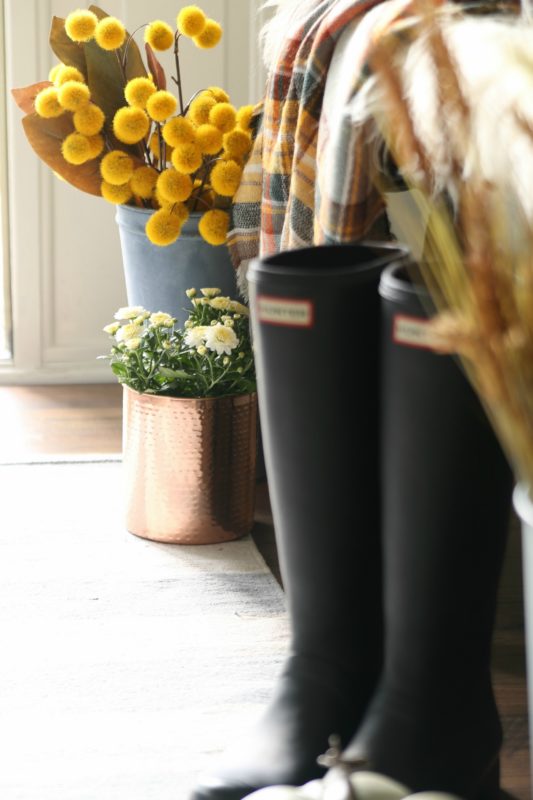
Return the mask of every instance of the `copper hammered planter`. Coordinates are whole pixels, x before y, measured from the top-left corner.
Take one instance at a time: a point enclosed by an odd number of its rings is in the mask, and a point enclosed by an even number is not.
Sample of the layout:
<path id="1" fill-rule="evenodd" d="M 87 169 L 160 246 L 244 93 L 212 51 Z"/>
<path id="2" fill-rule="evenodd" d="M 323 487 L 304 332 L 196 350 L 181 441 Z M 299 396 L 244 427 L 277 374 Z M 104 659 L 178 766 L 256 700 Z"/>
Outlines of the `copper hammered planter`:
<path id="1" fill-rule="evenodd" d="M 253 524 L 255 489 L 256 434 L 257 399 L 255 394 L 218 398 L 187 399 L 140 394 L 124 386 L 123 405 L 123 460 L 125 473 L 126 519 L 127 529 L 135 535 L 155 541 L 185 544 L 209 544 L 236 539 L 250 532 Z"/>

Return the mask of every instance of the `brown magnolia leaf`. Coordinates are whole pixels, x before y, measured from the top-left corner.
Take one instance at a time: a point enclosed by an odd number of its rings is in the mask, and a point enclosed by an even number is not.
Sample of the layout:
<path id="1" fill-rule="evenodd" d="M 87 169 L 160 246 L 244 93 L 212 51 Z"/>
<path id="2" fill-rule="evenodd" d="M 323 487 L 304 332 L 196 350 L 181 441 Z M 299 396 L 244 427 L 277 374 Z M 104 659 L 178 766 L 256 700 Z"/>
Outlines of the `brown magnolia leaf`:
<path id="1" fill-rule="evenodd" d="M 117 141 L 113 133 L 113 120 L 117 110 L 126 105 L 124 93 L 125 79 L 115 51 L 106 51 L 101 48 L 94 41 L 90 41 L 85 44 L 85 51 L 88 75 L 87 80 L 91 95 L 91 99 L 103 110 L 105 117 L 104 129 L 107 140 L 111 145 L 127 152 L 134 156 L 138 156 L 142 151 L 142 145 L 134 145 L 130 146 Z"/>
<path id="2" fill-rule="evenodd" d="M 87 66 L 87 81 L 91 94 L 91 99 L 103 110 L 107 122 L 111 123 L 118 108 L 126 104 L 124 93 L 125 79 L 116 52 L 103 50 L 94 41 L 90 41 L 85 44 L 85 50 Z"/>
<path id="3" fill-rule="evenodd" d="M 64 25 L 65 19 L 53 16 L 49 39 L 50 47 L 62 63 L 75 67 L 79 70 L 86 76 L 87 72 L 84 50 L 84 45 L 73 41 L 67 36 Z"/>
<path id="4" fill-rule="evenodd" d="M 34 110 L 34 100 L 37 94 L 43 89 L 52 85 L 49 81 L 43 81 L 25 87 L 17 88 L 11 90 L 11 93 L 15 101 L 20 109 L 27 114 L 31 114 Z"/>
<path id="5" fill-rule="evenodd" d="M 99 159 L 95 159 L 78 166 L 72 165 L 65 161 L 61 153 L 61 143 L 68 134 L 73 132 L 74 128 L 71 114 L 66 114 L 56 118 L 44 119 L 33 113 L 26 116 L 22 121 L 25 133 L 30 144 L 37 155 L 55 172 L 78 189 L 93 195 L 100 196 L 101 176 L 99 170 Z"/>
<path id="6" fill-rule="evenodd" d="M 84 48 L 87 70 L 87 81 L 91 94 L 91 99 L 103 110 L 105 117 L 104 131 L 111 147 L 122 149 L 137 158 L 142 157 L 142 145 L 129 146 L 119 142 L 114 137 L 112 124 L 116 111 L 125 105 L 124 88 L 127 81 L 132 77 L 146 76 L 146 70 L 141 58 L 138 47 L 128 34 L 128 39 L 123 47 L 116 51 L 107 51 L 100 48 L 94 40 L 85 43 Z M 104 10 L 92 4 L 89 9 L 100 19 L 110 16 Z M 126 47 L 126 68 L 121 67 Z"/>
<path id="7" fill-rule="evenodd" d="M 164 70 L 162 66 L 155 55 L 153 50 L 149 44 L 145 42 L 145 48 L 147 56 L 147 61 L 149 69 L 152 74 L 154 82 L 159 90 L 166 90 L 166 78 Z"/>
<path id="8" fill-rule="evenodd" d="M 126 80 L 136 77 L 144 77 L 147 73 L 140 51 L 133 37 L 126 31 L 126 40 L 124 45 L 117 51 L 121 59 L 124 59 L 124 53 L 126 52 L 125 74 Z M 94 4 L 88 7 L 100 20 L 110 15 Z"/>
<path id="9" fill-rule="evenodd" d="M 89 5 L 89 10 L 97 16 L 99 20 L 111 15 L 107 12 L 95 5 Z"/>

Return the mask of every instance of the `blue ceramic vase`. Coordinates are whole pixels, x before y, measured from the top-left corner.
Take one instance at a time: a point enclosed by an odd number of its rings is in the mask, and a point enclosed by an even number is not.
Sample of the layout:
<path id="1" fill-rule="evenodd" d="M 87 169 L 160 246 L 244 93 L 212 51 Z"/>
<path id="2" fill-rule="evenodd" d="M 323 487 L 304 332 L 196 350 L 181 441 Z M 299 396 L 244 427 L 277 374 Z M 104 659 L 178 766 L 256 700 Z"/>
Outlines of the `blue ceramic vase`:
<path id="1" fill-rule="evenodd" d="M 141 306 L 152 312 L 162 311 L 170 314 L 177 319 L 180 328 L 188 317 L 190 303 L 184 292 L 190 288 L 219 287 L 223 296 L 238 297 L 235 279 L 235 272 L 226 246 L 213 246 L 204 241 L 197 230 L 201 213 L 192 213 L 182 229 L 181 235 L 174 244 L 163 247 L 152 244 L 146 236 L 145 225 L 153 210 L 118 204 L 116 211 L 116 220 L 119 228 L 128 305 Z"/>

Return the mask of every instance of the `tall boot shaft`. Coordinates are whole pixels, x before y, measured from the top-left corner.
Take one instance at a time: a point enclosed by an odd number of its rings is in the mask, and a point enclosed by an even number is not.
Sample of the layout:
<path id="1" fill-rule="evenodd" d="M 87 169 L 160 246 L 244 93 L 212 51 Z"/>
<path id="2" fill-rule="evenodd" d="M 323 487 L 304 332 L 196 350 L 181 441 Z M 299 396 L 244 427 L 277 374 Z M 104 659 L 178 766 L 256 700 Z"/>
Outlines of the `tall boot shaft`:
<path id="1" fill-rule="evenodd" d="M 251 304 L 266 465 L 281 568 L 293 630 L 293 645 L 298 652 L 313 653 L 330 645 L 348 654 L 361 647 L 351 630 L 362 631 L 379 646 L 381 638 L 381 606 L 380 503 L 378 458 L 379 392 L 379 298 L 377 289 L 382 268 L 395 252 L 383 247 L 361 247 L 319 247 L 277 256 L 261 262 L 251 274 Z"/>
<path id="2" fill-rule="evenodd" d="M 347 759 L 367 758 L 372 768 L 408 785 L 413 791 L 438 790 L 451 792 L 468 800 L 495 800 L 498 796 L 498 755 L 501 744 L 501 727 L 491 685 L 490 655 L 499 580 L 504 554 L 511 502 L 512 474 L 484 412 L 460 365 L 454 358 L 435 354 L 429 347 L 426 316 L 434 314 L 426 290 L 411 283 L 400 270 L 385 272 L 381 284 L 383 314 L 382 447 L 385 649 L 385 666 L 381 684 L 359 731 L 344 754 Z"/>
<path id="3" fill-rule="evenodd" d="M 239 800 L 254 790 L 273 785 L 299 785 L 324 774 L 316 758 L 327 749 L 329 736 L 336 733 L 344 744 L 362 718 L 382 668 L 382 608 L 378 450 L 379 318 L 378 282 L 383 267 L 404 254 L 387 245 L 370 244 L 344 247 L 319 247 L 285 253 L 253 263 L 248 273 L 264 452 L 277 544 L 291 627 L 290 652 L 275 687 L 272 700 L 256 727 L 199 786 L 193 800 Z"/>
<path id="4" fill-rule="evenodd" d="M 400 676 L 411 671 L 413 683 L 425 692 L 433 672 L 455 664 L 460 650 L 462 680 L 476 679 L 482 665 L 488 670 L 499 580 L 506 542 L 513 480 L 511 472 L 482 407 L 457 360 L 420 346 L 412 339 L 413 321 L 423 333 L 425 316 L 433 313 L 426 291 L 386 273 L 381 285 L 383 312 L 383 448 L 382 469 L 384 492 L 383 521 L 386 619 L 387 623 L 387 658 L 392 672 Z M 409 640 L 408 654 L 404 645 Z"/>

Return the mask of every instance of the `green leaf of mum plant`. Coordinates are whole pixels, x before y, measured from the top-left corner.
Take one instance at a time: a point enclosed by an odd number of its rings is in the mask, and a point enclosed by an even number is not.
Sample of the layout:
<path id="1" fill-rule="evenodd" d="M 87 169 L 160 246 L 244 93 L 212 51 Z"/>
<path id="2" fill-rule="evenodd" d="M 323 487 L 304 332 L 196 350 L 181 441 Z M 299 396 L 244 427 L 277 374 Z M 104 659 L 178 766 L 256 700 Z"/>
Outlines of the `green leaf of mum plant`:
<path id="1" fill-rule="evenodd" d="M 191 376 L 183 370 L 174 370 L 169 368 L 163 367 L 159 367 L 159 371 L 161 375 L 162 375 L 166 378 L 173 379 L 189 379 Z"/>
<path id="2" fill-rule="evenodd" d="M 128 375 L 128 371 L 127 367 L 123 364 L 119 362 L 115 362 L 111 364 L 111 368 L 114 374 L 118 377 L 125 377 Z"/>
<path id="3" fill-rule="evenodd" d="M 61 144 L 65 137 L 74 131 L 72 120 L 66 114 L 59 117 L 46 119 L 39 116 L 35 113 L 31 113 L 22 120 L 23 127 L 28 140 L 34 151 L 51 169 L 77 188 L 91 194 L 100 196 L 101 177 L 98 160 L 91 160 L 80 166 L 74 166 L 65 161 L 61 152 Z"/>

